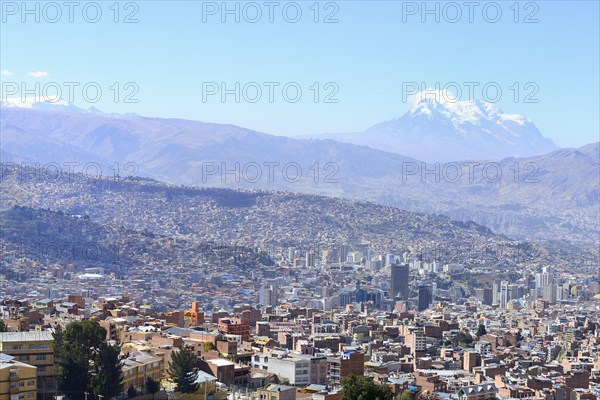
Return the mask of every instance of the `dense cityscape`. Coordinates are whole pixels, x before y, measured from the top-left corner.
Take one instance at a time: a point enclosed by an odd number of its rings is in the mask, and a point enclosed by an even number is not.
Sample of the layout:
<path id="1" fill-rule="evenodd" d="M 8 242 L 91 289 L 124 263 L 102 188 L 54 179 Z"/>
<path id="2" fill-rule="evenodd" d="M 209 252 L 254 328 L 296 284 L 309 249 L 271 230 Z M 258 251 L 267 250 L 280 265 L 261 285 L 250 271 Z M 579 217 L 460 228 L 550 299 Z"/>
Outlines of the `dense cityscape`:
<path id="1" fill-rule="evenodd" d="M 189 391 L 199 398 L 282 399 L 350 399 L 355 388 L 380 390 L 379 399 L 447 399 L 528 398 L 555 400 L 592 399 L 600 394 L 600 286 L 596 257 L 553 247 L 513 241 L 474 224 L 462 224 L 366 203 L 299 194 L 202 189 L 164 185 L 153 181 L 122 181 L 77 176 L 69 181 L 50 179 L 42 171 L 29 180 L 10 173 L 3 175 L 2 266 L 0 305 L 2 369 L 13 392 L 28 398 L 99 396 L 183 396 L 175 365 L 189 352 L 192 380 Z M 60 346 L 62 333 L 86 323 L 94 323 L 102 342 L 118 350 L 116 387 L 94 385 L 97 367 L 90 367 L 89 384 L 76 393 L 68 393 L 73 384 Z M 194 216 L 178 217 L 181 209 L 196 210 Z"/>
<path id="2" fill-rule="evenodd" d="M 220 0 L 118 0 L 106 1 L 0 0 L 0 400 L 600 400 L 600 0 L 422 1 L 388 0 Z"/>
<path id="3" fill-rule="evenodd" d="M 187 347 L 196 355 L 198 393 L 215 398 L 230 398 L 343 399 L 342 381 L 350 375 L 371 377 L 378 384 L 389 386 L 394 395 L 468 399 L 493 398 L 592 399 L 600 393 L 599 352 L 600 340 L 599 301 L 600 285 L 596 277 L 556 274 L 550 266 L 537 273 L 525 272 L 514 282 L 496 281 L 470 295 L 459 285 L 438 285 L 463 272 L 463 265 L 427 263 L 410 259 L 409 254 L 379 257 L 367 266 L 362 252 L 343 245 L 339 250 L 340 262 L 323 264 L 311 253 L 298 257 L 292 247 L 282 264 L 248 272 L 236 266 L 208 269 L 182 277 L 175 274 L 170 279 L 184 279 L 190 290 L 176 293 L 165 280 L 127 278 L 126 284 L 103 274 L 101 270 L 87 270 L 79 274 L 56 267 L 52 273 L 64 286 L 26 293 L 18 297 L 3 299 L 0 311 L 6 332 L 0 334 L 3 373 L 19 372 L 9 380 L 18 383 L 25 398 L 48 398 L 57 393 L 57 367 L 54 363 L 56 327 L 87 320 L 98 321 L 107 340 L 120 342 L 123 389 L 147 394 L 146 378 L 156 380 L 167 393 L 174 388 L 170 367 L 173 354 Z M 163 305 L 178 295 L 191 300 L 189 308 L 168 309 Z M 154 294 L 152 303 L 142 297 Z"/>

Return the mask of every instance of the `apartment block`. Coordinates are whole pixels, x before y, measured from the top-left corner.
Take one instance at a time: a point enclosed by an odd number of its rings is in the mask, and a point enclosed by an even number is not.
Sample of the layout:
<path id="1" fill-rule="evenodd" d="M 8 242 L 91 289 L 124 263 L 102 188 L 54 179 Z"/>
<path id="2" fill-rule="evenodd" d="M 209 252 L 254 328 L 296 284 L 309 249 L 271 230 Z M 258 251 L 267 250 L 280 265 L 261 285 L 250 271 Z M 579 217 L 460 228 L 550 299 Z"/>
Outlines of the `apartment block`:
<path id="1" fill-rule="evenodd" d="M 28 332 L 8 332 L 0 333 L 0 352 L 14 357 L 16 361 L 31 365 L 37 369 L 37 392 L 40 399 L 49 398 L 56 393 L 56 382 L 54 370 L 54 339 L 50 331 L 32 331 Z"/>
<path id="2" fill-rule="evenodd" d="M 131 386 L 140 391 L 145 390 L 146 379 L 149 377 L 154 380 L 159 381 L 161 377 L 163 369 L 163 362 L 162 358 L 152 354 L 144 352 L 135 352 L 124 360 L 122 369 L 123 375 L 124 390 L 127 390 Z"/>
<path id="3" fill-rule="evenodd" d="M 342 354 L 341 356 L 332 358 L 329 361 L 329 377 L 332 384 L 339 385 L 343 379 L 350 375 L 363 376 L 364 374 L 364 366 L 365 360 L 364 353 L 356 351 L 350 351 Z"/>
<path id="4" fill-rule="evenodd" d="M 235 317 L 231 318 L 220 318 L 218 321 L 218 328 L 223 334 L 241 336 L 243 341 L 247 341 L 250 337 L 250 327 L 248 322 L 244 319 Z"/>
<path id="5" fill-rule="evenodd" d="M 32 400 L 37 398 L 37 372 L 36 367 L 17 361 L 14 357 L 0 353 L 0 400 L 11 400 L 15 399 Z"/>

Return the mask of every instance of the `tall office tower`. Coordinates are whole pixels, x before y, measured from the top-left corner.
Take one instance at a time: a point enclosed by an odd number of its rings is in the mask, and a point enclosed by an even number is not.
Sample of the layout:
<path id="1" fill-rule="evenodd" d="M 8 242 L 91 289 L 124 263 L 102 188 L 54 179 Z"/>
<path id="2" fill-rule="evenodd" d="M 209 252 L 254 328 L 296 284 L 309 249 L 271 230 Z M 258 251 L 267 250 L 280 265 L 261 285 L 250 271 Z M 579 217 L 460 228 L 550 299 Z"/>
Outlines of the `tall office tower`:
<path id="1" fill-rule="evenodd" d="M 492 304 L 499 305 L 500 303 L 500 282 L 496 281 L 494 281 L 492 285 Z"/>
<path id="2" fill-rule="evenodd" d="M 433 286 L 430 284 L 423 284 L 418 286 L 418 311 L 423 311 L 430 307 L 433 302 Z"/>
<path id="3" fill-rule="evenodd" d="M 288 261 L 292 261 L 291 262 L 295 259 L 296 250 L 295 247 L 288 247 L 288 256 L 287 254 Z"/>
<path id="4" fill-rule="evenodd" d="M 557 301 L 564 300 L 569 298 L 570 289 L 570 285 L 567 283 L 565 283 L 561 285 L 557 285 L 556 298 Z"/>
<path id="5" fill-rule="evenodd" d="M 476 289 L 476 295 L 477 299 L 481 301 L 482 304 L 487 305 L 492 305 L 493 303 L 493 289 L 491 288 L 478 288 L 480 289 Z"/>
<path id="6" fill-rule="evenodd" d="M 259 292 L 259 303 L 266 307 L 274 307 L 278 305 L 277 298 L 277 286 L 273 284 L 266 285 L 261 285 Z"/>
<path id="7" fill-rule="evenodd" d="M 373 259 L 370 264 L 372 272 L 373 271 L 379 271 L 382 267 L 382 261 L 379 259 Z"/>
<path id="8" fill-rule="evenodd" d="M 393 254 L 390 253 L 386 255 L 386 261 L 385 265 L 393 265 L 397 263 L 398 257 L 397 257 Z"/>
<path id="9" fill-rule="evenodd" d="M 535 279 L 536 289 L 539 289 L 545 286 L 551 285 L 553 282 L 553 278 L 551 274 L 547 272 L 541 272 L 543 273 L 538 273 L 535 275 Z"/>
<path id="10" fill-rule="evenodd" d="M 516 284 L 511 284 L 509 285 L 508 286 L 508 296 L 507 300 L 509 301 L 514 299 L 518 299 L 524 296 L 524 291 L 522 287 Z"/>
<path id="11" fill-rule="evenodd" d="M 509 282 L 507 281 L 502 281 L 500 284 L 500 301 L 499 303 L 501 308 L 506 308 L 509 300 Z"/>
<path id="12" fill-rule="evenodd" d="M 542 288 L 542 296 L 544 300 L 550 302 L 548 303 L 555 304 L 557 301 L 557 286 L 555 285 L 549 285 Z"/>
<path id="13" fill-rule="evenodd" d="M 315 265 L 316 260 L 316 256 L 314 252 L 311 251 L 306 253 L 306 267 L 314 267 Z"/>
<path id="14" fill-rule="evenodd" d="M 409 268 L 408 264 L 393 264 L 391 267 L 391 292 L 390 294 L 393 299 L 397 297 L 401 300 L 407 300 L 409 297 Z"/>
<path id="15" fill-rule="evenodd" d="M 322 263 L 329 263 L 331 258 L 331 251 L 328 249 L 326 249 L 321 252 L 321 257 Z"/>
<path id="16" fill-rule="evenodd" d="M 347 261 L 348 254 L 350 250 L 349 246 L 346 244 L 342 244 L 340 247 L 339 258 L 339 262 L 343 263 Z"/>

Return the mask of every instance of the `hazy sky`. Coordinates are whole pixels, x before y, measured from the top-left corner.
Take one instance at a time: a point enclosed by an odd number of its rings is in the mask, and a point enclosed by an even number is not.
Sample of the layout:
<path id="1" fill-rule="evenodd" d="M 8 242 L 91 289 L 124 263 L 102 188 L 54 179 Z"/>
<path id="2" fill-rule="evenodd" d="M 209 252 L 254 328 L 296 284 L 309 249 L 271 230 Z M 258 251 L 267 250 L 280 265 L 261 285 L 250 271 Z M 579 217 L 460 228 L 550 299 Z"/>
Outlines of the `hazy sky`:
<path id="1" fill-rule="evenodd" d="M 290 135 L 364 130 L 373 124 L 402 115 L 409 107 L 403 96 L 417 84 L 431 87 L 456 82 L 467 100 L 470 84 L 476 98 L 494 100 L 505 112 L 523 114 L 534 121 L 543 134 L 562 146 L 576 146 L 599 140 L 599 1 L 594 1 L 481 2 L 429 2 L 424 7 L 421 1 L 254 2 L 146 1 L 115 3 L 111 1 L 63 3 L 28 2 L 29 13 L 24 13 L 22 2 L 2 1 L 0 66 L 4 98 L 8 83 L 24 83 L 37 94 L 50 95 L 57 86 L 67 95 L 69 82 L 77 82 L 72 94 L 76 104 L 83 107 L 95 106 L 103 110 L 235 124 L 273 134 Z M 87 99 L 99 98 L 97 104 L 85 100 L 82 86 L 91 83 Z M 221 83 L 233 91 L 221 99 Z M 94 96 L 96 86 L 102 90 L 102 96 Z M 127 95 L 138 103 L 125 102 Z M 236 103 L 236 82 L 240 84 Z M 481 93 L 484 85 L 490 92 Z"/>

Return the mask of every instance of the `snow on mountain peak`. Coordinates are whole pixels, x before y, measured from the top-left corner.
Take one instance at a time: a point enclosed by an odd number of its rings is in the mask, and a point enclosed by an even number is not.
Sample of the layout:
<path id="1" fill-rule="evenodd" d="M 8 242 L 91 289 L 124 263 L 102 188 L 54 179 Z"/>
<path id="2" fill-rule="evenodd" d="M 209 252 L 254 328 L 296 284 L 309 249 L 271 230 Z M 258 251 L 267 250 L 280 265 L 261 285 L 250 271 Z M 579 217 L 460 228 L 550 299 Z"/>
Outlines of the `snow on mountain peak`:
<path id="1" fill-rule="evenodd" d="M 51 101 L 47 100 L 43 101 L 33 98 L 27 98 L 23 99 L 19 98 L 7 98 L 0 101 L 0 107 L 5 108 L 16 108 L 33 109 L 53 111 L 92 114 L 111 117 L 123 117 L 138 116 L 134 113 L 127 113 L 123 114 L 117 113 L 106 113 L 94 106 L 87 108 L 81 108 L 60 98 L 55 98 Z"/>
<path id="2" fill-rule="evenodd" d="M 30 97 L 22 98 L 4 98 L 0 103 L 1 107 L 22 108 L 40 108 L 40 105 L 46 105 L 50 107 L 53 106 L 67 106 L 70 104 L 65 101 L 59 98 L 53 98 L 46 101 L 39 101 L 39 99 L 34 98 Z"/>
<path id="3" fill-rule="evenodd" d="M 28 97 L 24 98 L 5 98 L 0 101 L 0 106 L 8 108 L 18 108 L 35 109 L 59 111 L 80 112 L 89 112 L 86 110 L 78 107 L 73 104 L 68 102 L 60 97 L 56 97 L 43 100 L 33 97 Z"/>
<path id="4" fill-rule="evenodd" d="M 438 91 L 431 89 L 430 90 L 419 92 L 409 98 L 409 102 L 411 106 L 408 112 L 400 118 L 426 116 L 430 119 L 439 118 L 447 119 L 457 128 L 466 123 L 477 125 L 484 123 L 504 124 L 506 122 L 522 125 L 529 121 L 523 116 L 516 114 L 506 114 L 494 104 L 479 100 L 460 100 L 452 93 L 448 91 Z"/>

